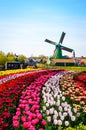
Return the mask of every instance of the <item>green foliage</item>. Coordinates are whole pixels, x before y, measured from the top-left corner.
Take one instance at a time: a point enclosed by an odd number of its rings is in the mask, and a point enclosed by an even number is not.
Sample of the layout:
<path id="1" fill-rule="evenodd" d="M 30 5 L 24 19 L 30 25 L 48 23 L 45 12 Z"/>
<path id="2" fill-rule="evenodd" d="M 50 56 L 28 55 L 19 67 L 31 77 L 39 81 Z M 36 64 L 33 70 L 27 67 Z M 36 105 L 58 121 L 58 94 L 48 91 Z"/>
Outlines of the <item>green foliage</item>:
<path id="1" fill-rule="evenodd" d="M 78 126 L 77 126 L 76 130 L 86 130 L 86 125 L 80 125 Z"/>
<path id="2" fill-rule="evenodd" d="M 8 53 L 7 56 L 4 52 L 0 51 L 0 65 L 6 65 L 4 64 L 8 61 L 15 61 L 15 57 L 13 53 Z"/>
<path id="3" fill-rule="evenodd" d="M 5 52 L 0 51 L 0 65 L 4 65 L 7 60 L 7 58 L 5 54 L 3 53 Z"/>
<path id="4" fill-rule="evenodd" d="M 7 56 L 7 61 L 15 61 L 15 57 L 13 53 L 8 53 Z"/>
<path id="5" fill-rule="evenodd" d="M 82 71 L 86 72 L 86 67 L 82 67 L 72 66 L 73 67 L 69 66 L 55 66 L 52 62 L 52 64 L 48 66 L 45 64 L 41 64 L 41 68 L 48 69 L 46 68 L 50 69 L 54 68 L 52 69 L 65 70 L 69 70 L 78 71 Z"/>
<path id="6" fill-rule="evenodd" d="M 19 54 L 18 61 L 22 62 L 27 58 L 25 56 L 21 54 L 20 56 Z"/>
<path id="7" fill-rule="evenodd" d="M 63 130 L 86 130 L 86 125 L 79 125 L 75 128 L 69 127 Z"/>
<path id="8" fill-rule="evenodd" d="M 4 66 L 7 61 L 15 61 L 16 59 L 15 58 L 15 54 L 8 52 L 6 55 L 4 52 L 0 51 L 0 66 Z M 27 59 L 22 53 L 20 56 L 19 54 L 18 61 L 22 62 Z"/>
<path id="9" fill-rule="evenodd" d="M 63 130 L 76 130 L 74 128 L 70 127 L 67 128 Z"/>

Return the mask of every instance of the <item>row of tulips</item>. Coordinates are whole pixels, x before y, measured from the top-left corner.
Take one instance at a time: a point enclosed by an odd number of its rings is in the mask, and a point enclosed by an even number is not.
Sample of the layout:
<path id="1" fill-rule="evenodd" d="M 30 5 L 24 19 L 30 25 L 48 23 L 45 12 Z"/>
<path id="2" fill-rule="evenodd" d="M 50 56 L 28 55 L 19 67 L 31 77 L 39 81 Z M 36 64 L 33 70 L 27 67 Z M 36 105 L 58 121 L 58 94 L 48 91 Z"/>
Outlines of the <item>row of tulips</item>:
<path id="1" fill-rule="evenodd" d="M 41 76 L 34 82 L 29 86 L 27 87 L 26 91 L 22 92 L 22 95 L 19 101 L 19 104 L 17 109 L 16 110 L 16 114 L 13 118 L 13 126 L 16 128 L 20 127 L 19 126 L 23 127 L 24 128 L 28 128 L 30 130 L 35 130 L 36 125 L 40 123 L 40 121 L 43 126 L 47 125 L 46 124 L 46 121 L 42 120 L 42 115 L 40 111 L 40 104 L 39 106 L 40 100 L 40 92 L 41 88 L 46 80 L 46 79 L 50 77 L 50 73 L 49 75 L 43 76 Z M 22 122 L 20 126 L 19 124 L 21 122 Z"/>
<path id="2" fill-rule="evenodd" d="M 34 73 L 33 69 L 32 71 L 27 71 L 21 72 L 21 71 L 17 73 L 12 73 L 4 76 L 0 76 L 0 84 L 2 84 L 10 80 L 17 78 L 21 76 L 23 76 L 29 73 L 33 73 L 32 72 Z M 42 70 L 41 69 L 41 71 L 42 71 Z"/>
<path id="3" fill-rule="evenodd" d="M 25 89 L 26 91 L 28 87 L 29 90 L 29 86 L 31 83 L 32 82 L 42 75 L 44 76 L 40 78 L 41 85 L 43 85 L 42 80 L 42 78 L 46 75 L 48 75 L 45 79 L 45 80 L 56 73 L 57 73 L 57 71 L 51 70 L 47 71 L 48 70 L 43 71 L 38 71 L 33 73 L 29 73 L 25 75 L 13 79 L 8 81 L 9 82 L 5 82 L 5 90 L 2 92 L 0 92 L 0 130 L 9 129 L 13 129 L 13 125 L 15 124 L 14 122 L 12 126 L 12 117 L 14 116 L 15 112 L 17 113 L 19 113 L 15 111 L 20 109 L 16 109 L 16 108 L 22 99 L 20 100 L 19 101 L 20 97 L 21 96 L 21 98 L 25 95 L 22 95 L 22 96 L 20 95 L 25 93 Z M 29 94 L 28 97 L 30 96 Z M 39 102 L 39 97 L 38 100 Z M 38 93 L 37 91 L 36 93 Z"/>
<path id="4" fill-rule="evenodd" d="M 6 83 L 6 82 L 12 83 L 12 85 L 14 80 L 15 82 L 15 79 L 20 77 L 24 76 L 28 75 L 27 76 L 31 74 L 35 75 L 33 74 L 40 71 L 27 72 L 29 71 L 25 72 L 21 73 L 21 72 L 14 74 L 10 74 L 6 76 L 2 76 L 2 78 L 0 80 L 0 92 L 5 91 L 8 87 L 9 89 L 9 85 L 10 87 L 13 86 Z M 43 72 L 47 70 L 42 70 L 39 72 Z M 10 82 L 10 81 L 11 81 L 12 82 Z"/>
<path id="5" fill-rule="evenodd" d="M 76 78 L 73 73 L 69 72 L 71 73 L 68 73 L 62 77 L 61 76 L 60 82 L 60 86 L 61 86 L 63 91 L 65 92 L 65 96 L 70 97 L 70 98 L 72 101 L 74 105 L 74 107 L 75 105 L 77 109 L 83 108 L 84 112 L 86 112 L 86 86 L 85 82 L 83 82 L 83 75 L 79 76 L 79 79 L 80 79 L 81 76 L 82 83 L 80 80 L 78 80 L 78 75 Z M 86 78 L 85 75 L 84 76 L 85 77 L 84 79 L 86 80 L 85 78 Z"/>
<path id="6" fill-rule="evenodd" d="M 64 94 L 64 92 L 62 92 L 59 84 L 59 79 L 67 72 L 61 72 L 57 74 L 48 80 L 44 85 L 42 89 L 42 100 L 41 104 L 42 108 L 41 106 L 42 113 L 44 118 L 47 122 L 46 130 L 49 129 L 51 130 L 56 129 L 57 129 L 59 125 L 60 126 L 66 127 L 74 124 L 74 123 L 78 118 L 80 115 L 80 114 L 77 110 L 77 109 L 72 106 L 68 103 Z"/>
<path id="7" fill-rule="evenodd" d="M 86 73 L 80 75 L 77 75 L 74 79 L 74 80 L 86 83 Z"/>
<path id="8" fill-rule="evenodd" d="M 3 76 L 6 76 L 10 74 L 15 74 L 20 72 L 24 72 L 37 70 L 41 70 L 41 68 L 36 69 L 38 68 L 33 69 L 35 68 L 25 68 L 27 69 L 22 69 L 10 70 L 0 71 L 0 79 L 2 75 Z"/>

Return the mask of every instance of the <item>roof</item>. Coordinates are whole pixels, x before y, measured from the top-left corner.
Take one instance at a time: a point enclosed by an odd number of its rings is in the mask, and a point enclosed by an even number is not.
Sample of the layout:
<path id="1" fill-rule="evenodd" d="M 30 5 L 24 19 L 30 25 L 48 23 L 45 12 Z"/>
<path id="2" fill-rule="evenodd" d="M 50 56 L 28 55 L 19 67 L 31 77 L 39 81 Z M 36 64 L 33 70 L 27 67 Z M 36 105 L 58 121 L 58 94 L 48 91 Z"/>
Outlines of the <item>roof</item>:
<path id="1" fill-rule="evenodd" d="M 72 58 L 68 59 L 52 59 L 51 61 L 55 63 L 74 63 L 74 59 Z"/>
<path id="2" fill-rule="evenodd" d="M 82 58 L 84 59 L 81 59 L 81 63 L 82 62 L 86 63 L 86 59 Z"/>

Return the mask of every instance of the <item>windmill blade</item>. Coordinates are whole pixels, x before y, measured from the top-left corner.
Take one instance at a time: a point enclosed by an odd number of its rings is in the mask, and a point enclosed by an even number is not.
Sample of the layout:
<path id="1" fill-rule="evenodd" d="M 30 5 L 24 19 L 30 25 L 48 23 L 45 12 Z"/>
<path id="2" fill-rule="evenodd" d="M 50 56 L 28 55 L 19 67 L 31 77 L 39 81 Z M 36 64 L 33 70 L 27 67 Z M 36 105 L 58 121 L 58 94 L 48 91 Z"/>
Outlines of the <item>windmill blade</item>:
<path id="1" fill-rule="evenodd" d="M 56 45 L 56 42 L 50 41 L 52 40 L 45 39 L 45 42 L 47 42 L 51 44 Z"/>
<path id="2" fill-rule="evenodd" d="M 74 50 L 69 48 L 68 48 L 64 46 L 61 46 L 61 49 L 66 51 L 71 52 Z"/>
<path id="3" fill-rule="evenodd" d="M 61 43 L 62 44 L 65 34 L 63 31 L 62 34 L 60 38 L 59 43 Z"/>

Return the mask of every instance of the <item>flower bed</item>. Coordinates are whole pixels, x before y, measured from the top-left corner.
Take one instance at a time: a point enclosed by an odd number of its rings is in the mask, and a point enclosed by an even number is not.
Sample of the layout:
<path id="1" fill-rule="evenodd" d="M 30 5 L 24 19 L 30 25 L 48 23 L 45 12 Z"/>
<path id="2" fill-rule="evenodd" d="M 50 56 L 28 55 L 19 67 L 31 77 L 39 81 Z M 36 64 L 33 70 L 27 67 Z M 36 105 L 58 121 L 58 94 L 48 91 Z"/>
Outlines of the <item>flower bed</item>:
<path id="1" fill-rule="evenodd" d="M 69 103 L 70 102 L 73 106 L 74 107 L 78 110 L 76 111 L 78 111 L 82 114 L 81 115 L 77 120 L 77 123 L 74 124 L 78 124 L 82 122 L 82 124 L 85 124 L 86 126 L 86 117 L 85 119 L 86 115 L 86 83 L 85 85 L 86 78 L 86 74 L 80 74 L 82 75 L 72 72 L 70 72 L 68 73 L 62 77 L 61 76 L 60 82 L 60 86 L 66 97 Z"/>
<path id="2" fill-rule="evenodd" d="M 12 129 L 12 117 L 15 113 L 15 110 L 18 105 L 19 101 L 22 91 L 26 91 L 25 90 L 31 83 L 32 82 L 42 75 L 45 76 L 43 75 L 48 75 L 49 73 L 48 79 L 50 75 L 51 76 L 56 73 L 54 70 L 46 71 L 47 70 L 43 71 L 38 71 L 33 73 L 29 73 L 25 75 L 21 76 L 17 78 L 15 78 L 6 82 L 0 85 L 5 85 L 2 88 L 4 87 L 5 88 L 3 92 L 1 90 L 0 95 L 0 130 L 8 128 L 8 129 Z"/>
<path id="3" fill-rule="evenodd" d="M 35 68 L 25 68 L 27 69 L 22 69 L 10 70 L 0 71 L 0 79 L 2 75 L 3 76 L 6 76 L 10 74 L 16 74 L 17 73 L 30 71 L 41 70 L 41 68 L 36 69 L 38 68 L 34 69 Z"/>
<path id="4" fill-rule="evenodd" d="M 5 82 L 1 81 L 0 88 L 1 92 L 0 93 L 0 130 L 85 130 L 86 128 L 86 110 L 86 87 L 85 83 L 86 79 L 85 74 L 83 75 L 75 76 L 76 74 L 75 72 L 71 72 L 58 70 L 40 70 L 42 71 L 30 72 L 18 73 L 18 74 L 6 77 L 4 77 L 4 79 L 6 78 Z"/>
<path id="5" fill-rule="evenodd" d="M 63 73 L 59 73 L 56 75 L 52 77 L 54 78 L 49 79 L 45 84 L 42 90 L 43 99 L 42 102 L 42 112 L 44 116 L 44 117 L 47 121 L 47 123 L 46 130 L 49 129 L 58 129 L 58 126 L 62 126 L 64 128 L 68 126 L 73 125 L 74 123 L 80 115 L 81 114 L 77 111 L 76 107 L 75 109 L 72 105 L 69 104 L 71 103 L 68 103 L 64 94 L 64 92 L 62 92 L 59 84 L 59 78 L 63 76 L 64 75 L 64 71 Z M 53 122 L 53 126 L 52 124 Z"/>
<path id="6" fill-rule="evenodd" d="M 73 103 L 73 104 L 77 104 L 74 106 L 76 106 L 78 110 L 81 106 L 82 108 L 86 113 L 86 84 L 85 83 L 86 79 L 86 75 L 74 76 L 74 74 L 70 72 L 70 73 L 67 74 L 62 77 L 60 81 L 60 86 L 61 84 L 62 89 L 65 93 L 65 96 L 69 96 Z"/>

